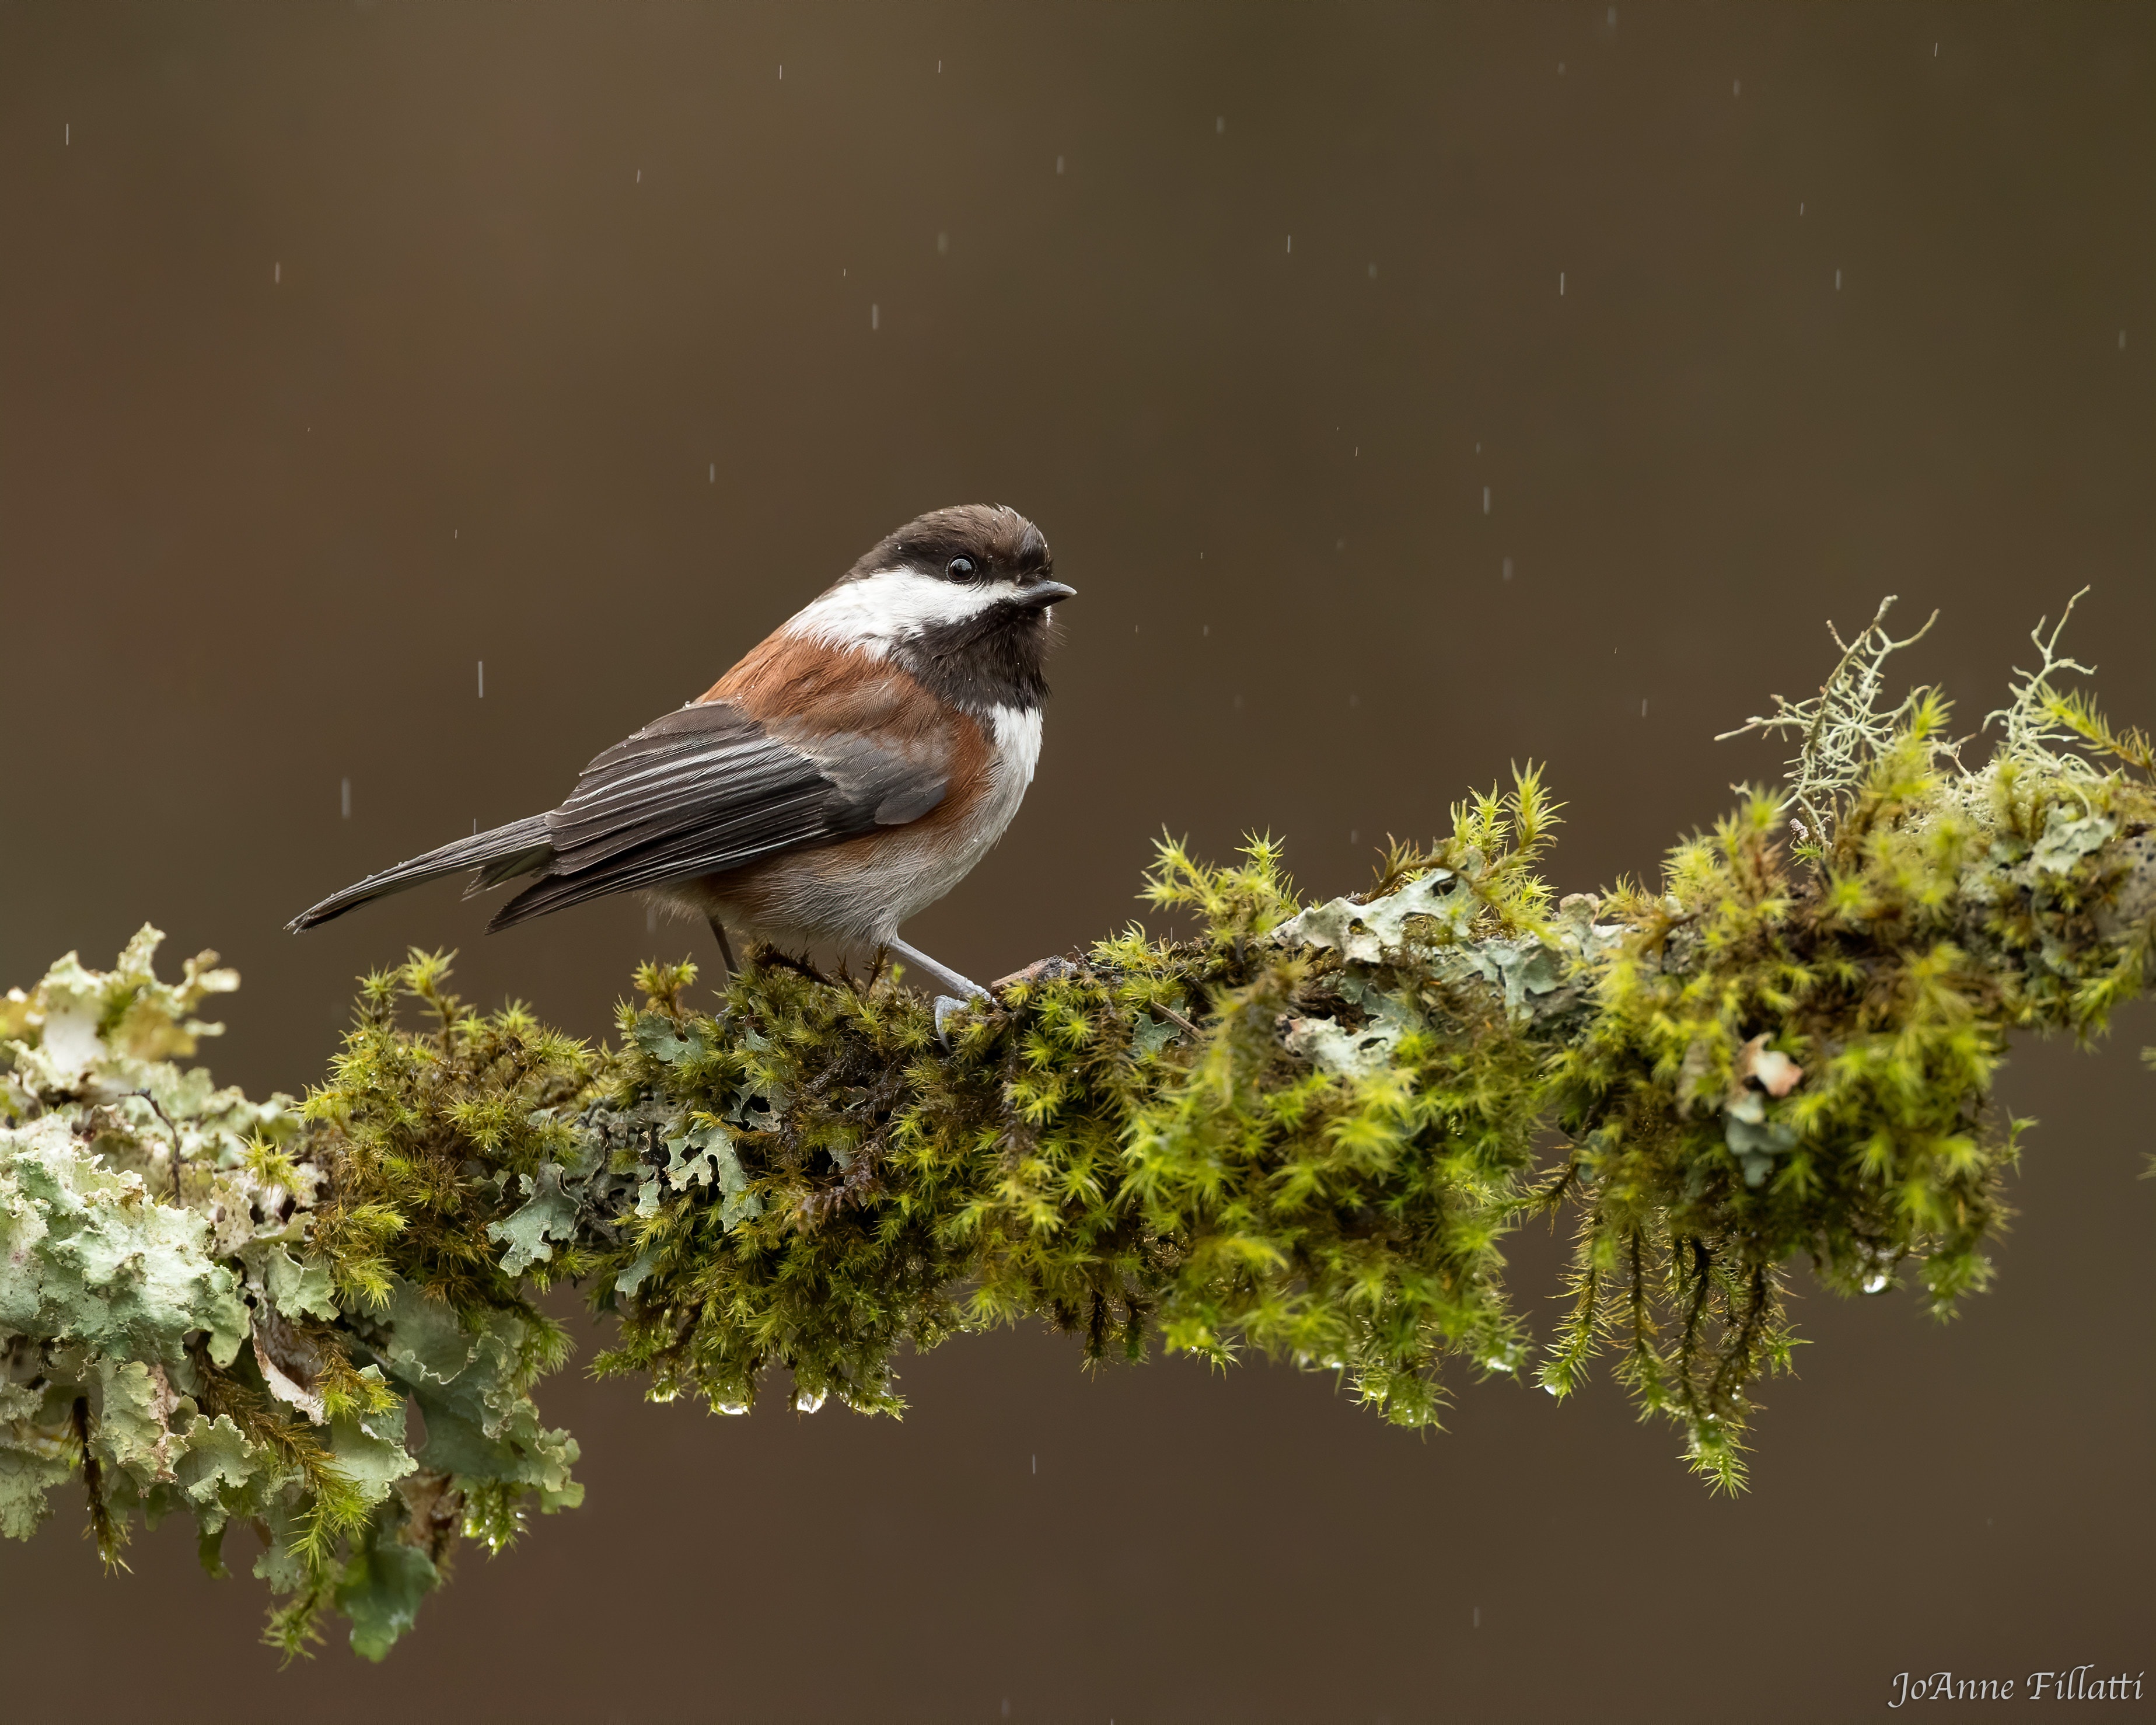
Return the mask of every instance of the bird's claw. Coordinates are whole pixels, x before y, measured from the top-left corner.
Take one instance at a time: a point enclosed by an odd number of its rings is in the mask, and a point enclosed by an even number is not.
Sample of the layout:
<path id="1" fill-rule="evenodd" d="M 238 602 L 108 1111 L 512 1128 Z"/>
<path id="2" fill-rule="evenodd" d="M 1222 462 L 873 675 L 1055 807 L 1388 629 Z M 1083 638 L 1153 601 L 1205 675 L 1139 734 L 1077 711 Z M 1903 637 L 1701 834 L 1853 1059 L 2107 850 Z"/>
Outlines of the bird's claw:
<path id="1" fill-rule="evenodd" d="M 952 1016 L 975 1004 L 975 1000 L 940 993 L 934 999 L 933 1008 L 934 1023 L 937 1039 L 947 1052 L 951 1045 L 947 1027 L 947 1022 Z"/>

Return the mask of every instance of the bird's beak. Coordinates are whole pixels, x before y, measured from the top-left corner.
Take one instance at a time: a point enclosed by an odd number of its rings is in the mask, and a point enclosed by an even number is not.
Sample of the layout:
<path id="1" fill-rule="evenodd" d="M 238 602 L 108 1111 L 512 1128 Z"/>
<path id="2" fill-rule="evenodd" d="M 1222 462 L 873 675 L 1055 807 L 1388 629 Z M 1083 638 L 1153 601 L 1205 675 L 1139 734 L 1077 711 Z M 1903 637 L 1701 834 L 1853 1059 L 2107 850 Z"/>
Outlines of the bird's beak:
<path id="1" fill-rule="evenodd" d="M 1043 580 L 1024 588 L 1016 596 L 1018 603 L 1033 608 L 1045 608 L 1052 604 L 1075 597 L 1075 588 L 1053 580 Z"/>

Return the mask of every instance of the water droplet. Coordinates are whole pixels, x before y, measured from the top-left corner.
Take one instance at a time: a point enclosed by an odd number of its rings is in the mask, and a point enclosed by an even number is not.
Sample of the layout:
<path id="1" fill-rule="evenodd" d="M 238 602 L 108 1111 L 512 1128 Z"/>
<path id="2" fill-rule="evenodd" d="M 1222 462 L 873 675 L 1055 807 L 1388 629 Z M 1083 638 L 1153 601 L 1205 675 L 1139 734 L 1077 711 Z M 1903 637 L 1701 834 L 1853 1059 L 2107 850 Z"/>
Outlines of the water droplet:
<path id="1" fill-rule="evenodd" d="M 1883 1273 L 1877 1273 L 1866 1278 L 1862 1285 L 1864 1292 L 1870 1294 L 1876 1294 L 1882 1291 L 1887 1287 L 1888 1277 Z"/>
<path id="2" fill-rule="evenodd" d="M 797 1391 L 794 1405 L 797 1411 L 812 1414 L 819 1410 L 827 1399 L 827 1392 Z"/>
<path id="3" fill-rule="evenodd" d="M 723 1415 L 739 1416 L 747 1414 L 750 1409 L 745 1402 L 733 1401 L 721 1401 L 715 1404 L 716 1412 Z M 665 1399 L 671 1399 L 670 1393 Z"/>

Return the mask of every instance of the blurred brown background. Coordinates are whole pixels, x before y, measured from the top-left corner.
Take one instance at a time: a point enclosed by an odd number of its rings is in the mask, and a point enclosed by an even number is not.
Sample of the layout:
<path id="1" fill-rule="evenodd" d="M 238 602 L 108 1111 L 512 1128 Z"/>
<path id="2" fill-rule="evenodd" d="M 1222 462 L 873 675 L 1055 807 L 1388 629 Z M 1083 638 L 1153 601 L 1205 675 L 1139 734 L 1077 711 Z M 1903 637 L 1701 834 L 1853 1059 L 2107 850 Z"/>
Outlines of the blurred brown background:
<path id="1" fill-rule="evenodd" d="M 624 900 L 482 941 L 483 912 L 436 887 L 293 940 L 279 925 L 330 889 L 457 834 L 551 805 L 591 753 L 696 691 L 890 526 L 930 506 L 1005 500 L 1040 521 L 1073 585 L 1040 779 L 1003 847 L 910 933 L 961 969 L 990 976 L 1119 924 L 1163 824 L 1219 855 L 1248 828 L 1284 833 L 1306 886 L 1350 888 L 1384 833 L 1430 834 L 1455 797 L 1534 757 L 1571 805 L 1554 871 L 1568 891 L 1642 870 L 1776 753 L 1712 736 L 1825 672 L 1825 621 L 1945 613 L 1908 672 L 1946 683 L 1974 730 L 2041 614 L 2093 583 L 2071 635 L 2121 717 L 2155 718 L 2156 13 L 2145 7 L 1620 6 L 20 6 L 0 7 L 0 590 L 7 747 L 0 982 L 29 982 L 68 947 L 102 962 L 144 918 L 244 971 L 214 1069 L 254 1091 L 303 1086 L 333 1048 L 353 975 L 418 943 L 460 947 L 463 987 L 597 1034 L 639 957 L 702 947 Z M 1449 1432 L 1418 1440 L 1353 1410 L 1326 1378 L 1166 1363 L 1086 1380 L 1068 1343 L 1029 1331 L 957 1343 L 910 1367 L 904 1424 L 779 1409 L 730 1422 L 564 1374 L 542 1399 L 583 1440 L 589 1500 L 494 1563 L 474 1554 L 382 1669 L 332 1647 L 281 1676 L 255 1637 L 262 1589 L 202 1579 L 183 1528 L 137 1540 L 131 1578 L 103 1580 L 70 1508 L 0 1561 L 9 1717 L 379 1720 L 1843 1720 L 1883 1712 L 1895 1671 L 2139 1671 L 2151 1658 L 2151 1136 L 2145 1008 L 2097 1057 L 2025 1048 L 2001 1087 L 2035 1133 L 1996 1290 L 1941 1329 L 1903 1298 L 1805 1303 L 1802 1378 L 1773 1388 L 1749 1497 L 1714 1501 L 1605 1384 L 1581 1404 L 1462 1380 Z M 1517 1286 L 1545 1330 L 1561 1241 L 1519 1241 Z"/>

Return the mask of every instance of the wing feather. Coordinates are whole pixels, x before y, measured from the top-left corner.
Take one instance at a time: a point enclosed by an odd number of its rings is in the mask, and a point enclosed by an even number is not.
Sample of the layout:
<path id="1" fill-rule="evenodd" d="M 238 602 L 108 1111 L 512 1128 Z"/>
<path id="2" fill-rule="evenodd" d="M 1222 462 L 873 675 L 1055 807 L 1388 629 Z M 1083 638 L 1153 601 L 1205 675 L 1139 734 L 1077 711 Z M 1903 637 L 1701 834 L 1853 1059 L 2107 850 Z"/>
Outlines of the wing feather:
<path id="1" fill-rule="evenodd" d="M 670 712 L 593 760 L 567 800 L 544 819 L 554 856 L 542 877 L 501 908 L 489 926 L 499 929 L 598 896 L 738 867 L 783 852 L 808 848 L 921 817 L 942 802 L 949 778 L 943 762 L 856 732 L 821 737 L 778 732 L 719 700 Z"/>

